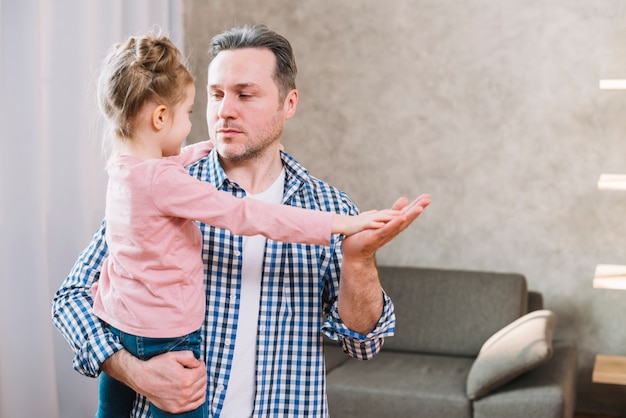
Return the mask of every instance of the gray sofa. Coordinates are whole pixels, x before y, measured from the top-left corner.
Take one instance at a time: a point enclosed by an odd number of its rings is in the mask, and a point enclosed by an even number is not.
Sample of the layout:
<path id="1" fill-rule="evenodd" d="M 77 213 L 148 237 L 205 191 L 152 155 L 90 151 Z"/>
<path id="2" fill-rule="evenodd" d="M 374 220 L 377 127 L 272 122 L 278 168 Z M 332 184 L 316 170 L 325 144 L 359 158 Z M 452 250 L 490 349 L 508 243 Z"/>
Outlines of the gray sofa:
<path id="1" fill-rule="evenodd" d="M 395 337 L 387 338 L 381 352 L 373 360 L 361 361 L 348 358 L 335 342 L 327 341 L 325 348 L 328 374 L 327 385 L 330 414 L 334 418 L 364 417 L 467 418 L 543 418 L 572 417 L 574 413 L 577 366 L 577 348 L 574 342 L 552 339 L 557 320 L 555 313 L 544 309 L 541 293 L 528 292 L 525 277 L 515 274 L 394 267 L 379 267 L 382 285 L 395 302 L 397 320 Z"/>

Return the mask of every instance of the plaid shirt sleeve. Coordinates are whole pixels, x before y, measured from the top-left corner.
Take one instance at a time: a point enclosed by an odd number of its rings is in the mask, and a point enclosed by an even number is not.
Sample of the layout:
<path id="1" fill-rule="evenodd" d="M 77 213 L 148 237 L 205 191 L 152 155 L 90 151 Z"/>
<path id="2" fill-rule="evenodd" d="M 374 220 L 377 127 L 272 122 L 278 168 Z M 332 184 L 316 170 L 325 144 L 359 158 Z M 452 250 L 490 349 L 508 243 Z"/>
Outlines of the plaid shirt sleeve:
<path id="1" fill-rule="evenodd" d="M 100 374 L 100 366 L 110 355 L 123 348 L 116 338 L 92 312 L 93 301 L 91 291 L 92 284 L 98 280 L 102 263 L 107 253 L 107 247 L 104 236 L 105 226 L 104 220 L 101 226 L 94 236 L 89 246 L 82 252 L 73 268 L 59 290 L 55 294 L 52 304 L 52 322 L 68 342 L 75 354 L 73 361 L 74 369 L 85 376 L 96 377 Z"/>
<path id="2" fill-rule="evenodd" d="M 322 332 L 334 341 L 338 341 L 345 353 L 354 358 L 361 360 L 368 360 L 372 358 L 381 350 L 385 337 L 393 336 L 395 331 L 395 312 L 393 303 L 390 297 L 381 289 L 384 302 L 383 312 L 375 328 L 369 334 L 365 335 L 352 331 L 342 322 L 337 309 L 337 300 L 341 262 L 343 255 L 340 250 L 342 238 L 335 235 L 334 246 L 339 250 L 334 252 L 330 270 L 331 277 L 328 281 L 328 293 L 326 297 L 328 302 L 325 312 L 326 319 L 322 326 Z M 347 215 L 357 215 L 359 211 L 354 204 L 344 193 L 340 191 L 342 205 L 338 212 Z"/>
<path id="3" fill-rule="evenodd" d="M 321 330 L 331 339 L 339 342 L 344 351 L 350 356 L 360 360 L 368 360 L 372 358 L 381 350 L 385 337 L 394 336 L 395 326 L 395 316 L 393 303 L 387 294 L 382 290 L 384 301 L 383 312 L 375 329 L 366 335 L 355 332 L 349 329 L 341 320 L 338 313 L 336 300 L 331 306 L 330 311 Z"/>

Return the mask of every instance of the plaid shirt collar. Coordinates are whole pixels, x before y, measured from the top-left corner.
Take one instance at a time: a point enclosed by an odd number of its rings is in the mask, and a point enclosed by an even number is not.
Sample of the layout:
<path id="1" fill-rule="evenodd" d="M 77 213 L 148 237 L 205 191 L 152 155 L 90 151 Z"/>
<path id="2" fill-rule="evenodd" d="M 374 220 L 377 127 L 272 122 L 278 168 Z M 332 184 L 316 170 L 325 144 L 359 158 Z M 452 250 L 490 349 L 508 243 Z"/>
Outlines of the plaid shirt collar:
<path id="1" fill-rule="evenodd" d="M 285 183 L 284 203 L 288 202 L 297 190 L 304 184 L 310 180 L 309 172 L 291 156 L 285 152 L 281 150 L 281 158 L 286 172 Z M 242 190 L 237 184 L 228 178 L 220 162 L 217 152 L 211 152 L 206 158 L 206 167 L 204 171 L 204 177 L 200 178 L 215 185 L 215 187 L 221 190 L 228 190 L 237 189 Z M 202 164 L 204 159 L 196 163 L 197 164 Z M 193 169 L 190 171 L 193 173 Z"/>

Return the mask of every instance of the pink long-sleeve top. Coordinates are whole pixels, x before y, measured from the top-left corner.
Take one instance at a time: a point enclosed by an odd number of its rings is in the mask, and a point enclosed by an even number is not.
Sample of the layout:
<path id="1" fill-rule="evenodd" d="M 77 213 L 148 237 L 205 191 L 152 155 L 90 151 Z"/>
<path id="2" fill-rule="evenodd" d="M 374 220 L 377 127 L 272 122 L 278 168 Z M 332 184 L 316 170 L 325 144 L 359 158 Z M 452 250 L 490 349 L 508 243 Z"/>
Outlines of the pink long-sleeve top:
<path id="1" fill-rule="evenodd" d="M 194 220 L 232 231 L 236 235 L 262 235 L 277 241 L 327 245 L 330 241 L 332 217 L 331 213 L 263 202 L 250 198 L 237 198 L 226 192 L 218 191 L 213 185 L 190 177 L 184 166 L 207 155 L 212 147 L 209 141 L 184 148 L 179 156 L 159 159 L 142 160 L 129 156 L 121 156 L 108 168 L 109 176 L 106 203 L 106 237 L 109 253 L 104 263 L 100 278 L 93 287 L 94 313 L 100 318 L 118 329 L 131 334 L 156 338 L 174 337 L 188 334 L 200 328 L 204 318 L 205 296 L 203 285 L 202 236 Z"/>

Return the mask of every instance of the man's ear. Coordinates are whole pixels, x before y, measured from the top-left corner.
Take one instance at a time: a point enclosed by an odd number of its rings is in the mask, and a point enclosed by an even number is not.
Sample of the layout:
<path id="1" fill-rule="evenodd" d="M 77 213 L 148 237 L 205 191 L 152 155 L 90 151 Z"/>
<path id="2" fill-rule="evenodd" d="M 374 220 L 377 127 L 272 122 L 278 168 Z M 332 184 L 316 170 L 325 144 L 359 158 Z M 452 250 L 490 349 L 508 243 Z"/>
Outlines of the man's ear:
<path id="1" fill-rule="evenodd" d="M 164 105 L 158 105 L 154 110 L 152 114 L 152 124 L 155 130 L 160 131 L 165 126 L 166 120 L 168 116 L 168 108 Z"/>
<path id="2" fill-rule="evenodd" d="M 287 119 L 291 118 L 295 114 L 296 110 L 298 101 L 298 91 L 295 89 L 291 89 L 287 94 L 284 103 L 285 114 Z"/>

